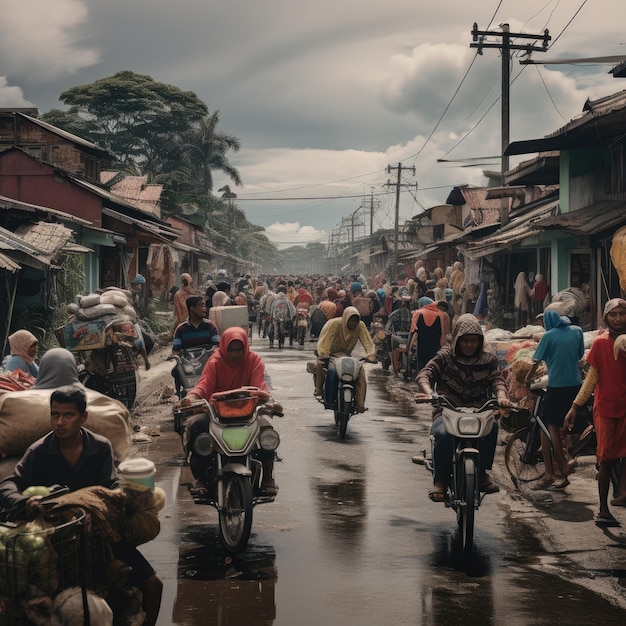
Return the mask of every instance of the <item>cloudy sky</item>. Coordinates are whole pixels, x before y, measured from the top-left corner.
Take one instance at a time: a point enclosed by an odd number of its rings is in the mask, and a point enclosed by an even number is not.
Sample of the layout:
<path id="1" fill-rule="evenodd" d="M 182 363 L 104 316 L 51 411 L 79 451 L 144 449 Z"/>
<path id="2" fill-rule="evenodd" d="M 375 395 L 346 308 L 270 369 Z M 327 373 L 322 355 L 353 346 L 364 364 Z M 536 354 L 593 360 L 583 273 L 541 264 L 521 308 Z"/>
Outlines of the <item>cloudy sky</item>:
<path id="1" fill-rule="evenodd" d="M 470 47 L 473 23 L 481 30 L 499 31 L 505 22 L 513 33 L 540 34 L 548 27 L 552 39 L 549 51 L 532 55 L 536 61 L 626 55 L 625 0 L 444 0 L 426 3 L 415 0 L 318 0 L 314 3 L 295 0 L 75 0 L 0 0 L 0 107 L 35 106 L 42 112 L 62 107 L 57 96 L 67 88 L 130 70 L 196 93 L 212 111 L 219 110 L 221 130 L 241 138 L 242 150 L 230 158 L 242 175 L 244 186 L 235 189 L 238 205 L 277 242 L 327 241 L 329 232 L 348 219 L 358 235 L 369 228 L 369 207 L 374 204 L 374 229 L 393 225 L 395 203 L 394 183 L 398 164 L 402 164 L 401 218 L 407 218 L 444 201 L 454 184 L 484 185 L 483 169 L 499 169 L 499 161 L 473 161 L 473 167 L 462 167 L 464 159 L 497 155 L 500 149 L 500 50 L 487 48 L 481 57 Z M 626 84 L 607 73 L 614 64 L 521 66 L 515 57 L 511 67 L 511 141 L 534 138 L 554 131 L 581 112 L 585 101 L 620 91 Z M 456 162 L 436 163 L 442 157 Z"/>

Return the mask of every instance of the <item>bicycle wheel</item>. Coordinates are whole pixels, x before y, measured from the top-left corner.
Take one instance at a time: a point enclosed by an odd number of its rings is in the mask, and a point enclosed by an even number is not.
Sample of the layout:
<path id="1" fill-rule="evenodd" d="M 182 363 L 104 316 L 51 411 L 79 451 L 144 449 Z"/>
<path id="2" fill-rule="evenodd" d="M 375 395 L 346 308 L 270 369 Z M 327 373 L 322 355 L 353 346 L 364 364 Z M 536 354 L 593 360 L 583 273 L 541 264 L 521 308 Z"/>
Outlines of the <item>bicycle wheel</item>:
<path id="1" fill-rule="evenodd" d="M 538 429 L 526 426 L 516 431 L 507 444 L 505 451 L 505 464 L 516 486 L 520 483 L 530 483 L 541 479 L 545 473 L 545 468 L 540 446 L 540 436 Z"/>
<path id="2" fill-rule="evenodd" d="M 477 485 L 477 469 L 475 457 L 465 457 L 463 466 L 464 474 L 461 480 L 462 484 L 460 486 L 462 490 L 461 497 L 461 502 L 458 506 L 458 518 L 460 538 L 462 551 L 466 555 L 472 552 L 473 545 L 475 514 L 475 510 L 477 495 L 476 491 Z"/>
<path id="3" fill-rule="evenodd" d="M 248 478 L 237 474 L 225 474 L 224 479 L 224 508 L 219 511 L 219 524 L 221 540 L 227 552 L 232 553 L 240 552 L 246 546 L 251 532 L 253 505 L 252 500 L 252 488 Z"/>

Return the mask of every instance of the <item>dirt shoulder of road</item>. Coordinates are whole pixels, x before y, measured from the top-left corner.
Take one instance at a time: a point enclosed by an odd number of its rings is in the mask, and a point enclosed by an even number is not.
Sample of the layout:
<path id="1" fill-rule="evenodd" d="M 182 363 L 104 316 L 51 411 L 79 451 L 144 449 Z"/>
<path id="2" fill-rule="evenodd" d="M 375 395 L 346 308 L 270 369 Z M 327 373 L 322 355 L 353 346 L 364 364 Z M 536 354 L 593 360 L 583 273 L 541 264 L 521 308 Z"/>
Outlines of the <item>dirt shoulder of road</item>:
<path id="1" fill-rule="evenodd" d="M 580 456 L 575 473 L 569 476 L 570 483 L 565 489 L 536 491 L 521 483 L 517 489 L 513 483 L 504 463 L 504 444 L 497 451 L 493 472 L 493 477 L 507 493 L 500 501 L 508 511 L 511 519 L 526 526 L 537 539 L 543 552 L 535 565 L 543 570 L 552 569 L 556 575 L 569 579 L 607 598 L 620 607 L 626 608 L 626 597 L 624 593 L 626 562 L 626 508 L 611 507 L 613 513 L 623 526 L 614 528 L 601 528 L 594 523 L 594 516 L 598 510 L 598 496 L 595 461 L 595 456 Z M 500 439 L 503 443 L 510 434 L 501 431 Z"/>

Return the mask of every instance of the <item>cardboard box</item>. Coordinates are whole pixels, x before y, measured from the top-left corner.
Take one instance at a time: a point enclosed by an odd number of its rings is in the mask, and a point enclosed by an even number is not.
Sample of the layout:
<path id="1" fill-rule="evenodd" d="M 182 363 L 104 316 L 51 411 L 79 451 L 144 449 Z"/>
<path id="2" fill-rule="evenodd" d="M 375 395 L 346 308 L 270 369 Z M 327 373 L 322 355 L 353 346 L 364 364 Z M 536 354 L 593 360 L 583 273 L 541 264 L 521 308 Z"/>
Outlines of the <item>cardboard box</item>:
<path id="1" fill-rule="evenodd" d="M 92 350 L 105 347 L 107 338 L 106 328 L 109 322 L 102 319 L 94 319 L 96 320 L 71 322 L 56 330 L 57 337 L 61 345 L 67 349 L 73 351 Z"/>
<path id="2" fill-rule="evenodd" d="M 217 327 L 221 335 L 229 327 L 237 326 L 243 328 L 247 331 L 249 322 L 248 311 L 248 306 L 220 306 L 209 309 L 209 318 Z"/>

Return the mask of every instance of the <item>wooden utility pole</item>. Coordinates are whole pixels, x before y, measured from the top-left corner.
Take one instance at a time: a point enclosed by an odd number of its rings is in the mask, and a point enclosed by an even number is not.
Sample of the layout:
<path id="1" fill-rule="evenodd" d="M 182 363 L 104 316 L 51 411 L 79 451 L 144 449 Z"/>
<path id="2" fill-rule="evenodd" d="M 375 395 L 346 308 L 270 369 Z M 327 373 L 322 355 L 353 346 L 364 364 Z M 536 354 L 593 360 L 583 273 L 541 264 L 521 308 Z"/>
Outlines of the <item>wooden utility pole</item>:
<path id="1" fill-rule="evenodd" d="M 483 48 L 497 48 L 501 50 L 502 58 L 501 134 L 501 160 L 502 184 L 504 184 L 504 174 L 509 170 L 509 159 L 504 153 L 509 143 L 510 115 L 510 66 L 511 50 L 523 50 L 529 55 L 533 52 L 546 52 L 548 48 L 548 43 L 551 39 L 547 28 L 542 35 L 534 35 L 519 33 L 510 33 L 508 24 L 501 24 L 502 31 L 479 31 L 475 22 L 471 31 L 474 43 L 470 43 L 470 48 L 476 48 L 479 55 L 483 54 Z M 510 42 L 513 39 L 542 40 L 541 46 L 530 43 L 519 44 Z M 491 42 L 485 39 L 487 37 L 501 38 L 500 42 Z"/>
<path id="2" fill-rule="evenodd" d="M 391 269 L 392 279 L 396 279 L 398 274 L 398 246 L 399 224 L 400 187 L 412 187 L 413 185 L 402 184 L 401 179 L 402 171 L 410 170 L 415 177 L 415 167 L 403 167 L 401 163 L 398 163 L 398 165 L 394 167 L 388 165 L 387 170 L 388 174 L 397 169 L 397 182 L 392 184 L 390 180 L 385 184 L 388 186 L 396 186 L 396 192 L 395 216 L 394 227 L 394 258 L 393 265 Z"/>

